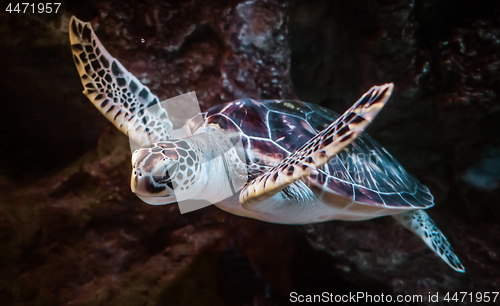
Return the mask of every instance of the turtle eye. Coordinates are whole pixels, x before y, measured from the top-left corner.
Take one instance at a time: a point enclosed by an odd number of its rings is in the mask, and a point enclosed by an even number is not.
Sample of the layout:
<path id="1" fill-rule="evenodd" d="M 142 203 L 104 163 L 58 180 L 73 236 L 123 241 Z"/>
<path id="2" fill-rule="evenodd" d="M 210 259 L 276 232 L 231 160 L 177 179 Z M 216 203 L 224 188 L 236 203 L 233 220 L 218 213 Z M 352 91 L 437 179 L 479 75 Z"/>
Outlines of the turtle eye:
<path id="1" fill-rule="evenodd" d="M 161 168 L 153 173 L 153 179 L 156 183 L 161 184 L 166 184 L 172 189 L 174 189 L 172 182 L 172 178 L 170 177 L 173 177 L 177 171 L 178 165 L 177 163 L 176 163 L 169 167 L 165 167 Z"/>

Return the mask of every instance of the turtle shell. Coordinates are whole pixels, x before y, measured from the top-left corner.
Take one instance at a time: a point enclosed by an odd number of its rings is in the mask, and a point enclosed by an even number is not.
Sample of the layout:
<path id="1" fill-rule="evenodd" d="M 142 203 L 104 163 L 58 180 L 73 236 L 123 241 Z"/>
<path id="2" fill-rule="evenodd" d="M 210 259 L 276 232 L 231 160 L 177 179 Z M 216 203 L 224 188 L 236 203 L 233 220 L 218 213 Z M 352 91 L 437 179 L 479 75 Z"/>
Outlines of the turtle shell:
<path id="1" fill-rule="evenodd" d="M 263 100 L 241 99 L 233 102 L 215 106 L 203 114 L 206 124 L 216 124 L 227 132 L 236 141 L 241 140 L 245 150 L 246 162 L 250 164 L 273 166 L 294 152 L 315 135 L 327 127 L 340 116 L 334 112 L 318 105 L 292 100 Z M 309 176 L 309 183 L 320 188 L 324 192 L 336 194 L 363 204 L 382 207 L 403 209 L 408 208 L 423 209 L 433 205 L 433 198 L 428 189 L 415 178 L 406 172 L 402 166 L 379 144 L 366 133 L 361 133 L 353 143 L 319 169 L 318 174 Z"/>

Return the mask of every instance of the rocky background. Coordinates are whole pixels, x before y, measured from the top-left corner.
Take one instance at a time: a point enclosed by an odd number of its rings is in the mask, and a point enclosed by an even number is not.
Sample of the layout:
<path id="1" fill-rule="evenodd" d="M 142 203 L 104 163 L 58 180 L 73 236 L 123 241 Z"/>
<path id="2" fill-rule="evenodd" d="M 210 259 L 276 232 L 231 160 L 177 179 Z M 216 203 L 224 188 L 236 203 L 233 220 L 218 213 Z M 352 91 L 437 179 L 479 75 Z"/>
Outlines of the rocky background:
<path id="1" fill-rule="evenodd" d="M 163 1 L 151 0 L 144 2 L 100 1 L 66 1 L 58 15 L 0 13 L 0 99 L 2 107 L 0 169 L 0 305 L 288 305 L 291 290 L 304 294 L 364 292 L 371 294 L 440 294 L 439 303 L 402 303 L 406 305 L 449 305 L 442 299 L 446 293 L 500 291 L 500 185 L 500 4 L 496 1 L 438 1 L 434 0 L 334 1 Z M 297 98 L 342 112 L 372 85 L 395 81 L 396 93 L 368 131 L 432 191 L 437 205 L 428 212 L 451 242 L 468 273 L 456 273 L 433 254 L 419 239 L 387 217 L 361 222 L 332 222 L 303 226 L 276 225 L 234 216 L 212 207 L 181 215 L 176 205 L 149 207 L 129 191 L 130 155 L 128 141 L 84 97 L 78 74 L 71 58 L 67 27 L 71 14 L 90 22 L 107 49 L 162 99 L 195 90 L 203 109 L 239 98 Z M 462 305 L 482 304 L 468 300 Z"/>

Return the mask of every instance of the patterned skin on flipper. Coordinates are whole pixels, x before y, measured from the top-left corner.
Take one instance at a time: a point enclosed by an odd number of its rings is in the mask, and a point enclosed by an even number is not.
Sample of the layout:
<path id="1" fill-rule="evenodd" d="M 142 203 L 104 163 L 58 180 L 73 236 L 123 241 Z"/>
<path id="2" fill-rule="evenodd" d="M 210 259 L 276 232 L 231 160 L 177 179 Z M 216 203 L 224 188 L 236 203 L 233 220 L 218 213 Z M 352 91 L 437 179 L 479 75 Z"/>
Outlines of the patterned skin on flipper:
<path id="1" fill-rule="evenodd" d="M 98 109 L 121 131 L 132 138 L 135 142 L 142 146 L 155 142 L 169 139 L 169 132 L 172 128 L 172 124 L 165 109 L 160 104 L 158 98 L 134 76 L 123 67 L 115 58 L 111 56 L 100 42 L 92 29 L 91 24 L 83 22 L 73 16 L 70 22 L 69 33 L 73 57 L 84 88 L 83 92 Z"/>
<path id="2" fill-rule="evenodd" d="M 251 209 L 252 204 L 258 203 L 276 194 L 294 182 L 313 173 L 317 173 L 317 169 L 325 164 L 333 157 L 341 151 L 353 141 L 375 117 L 386 102 L 391 94 L 393 89 L 393 84 L 389 83 L 381 86 L 374 86 L 366 93 L 350 108 L 340 117 L 328 127 L 313 137 L 298 150 L 265 173 L 251 182 L 242 189 L 240 193 L 240 202 L 245 209 Z"/>
<path id="3" fill-rule="evenodd" d="M 459 272 L 465 273 L 465 269 L 458 258 L 453 252 L 450 244 L 446 238 L 430 218 L 424 210 L 415 210 L 411 211 L 407 211 L 393 217 L 399 221 L 402 225 L 417 235 L 440 257 L 451 267 L 456 271 Z"/>

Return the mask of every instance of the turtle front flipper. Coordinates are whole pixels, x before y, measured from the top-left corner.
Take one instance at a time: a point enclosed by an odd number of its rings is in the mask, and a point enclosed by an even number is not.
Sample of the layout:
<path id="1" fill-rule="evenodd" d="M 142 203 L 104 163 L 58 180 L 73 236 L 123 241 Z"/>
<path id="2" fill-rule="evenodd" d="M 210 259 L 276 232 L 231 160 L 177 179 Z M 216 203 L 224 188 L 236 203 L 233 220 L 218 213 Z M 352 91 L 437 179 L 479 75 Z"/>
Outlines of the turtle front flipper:
<path id="1" fill-rule="evenodd" d="M 240 193 L 239 200 L 244 208 L 251 210 L 253 205 L 271 197 L 298 180 L 309 175 L 325 164 L 333 157 L 340 152 L 356 138 L 369 124 L 375 117 L 384 105 L 392 93 L 393 87 L 393 83 L 389 83 L 379 86 L 374 86 L 360 98 L 357 102 L 335 121 L 325 129 L 313 137 L 295 152 L 275 166 L 255 179 L 243 188 Z"/>
<path id="2" fill-rule="evenodd" d="M 403 226 L 411 231 L 421 238 L 427 245 L 453 269 L 458 272 L 465 273 L 465 269 L 458 258 L 453 252 L 450 244 L 446 238 L 430 218 L 424 210 L 411 210 L 394 216 L 394 218 L 400 222 Z"/>
<path id="3" fill-rule="evenodd" d="M 70 41 L 72 46 L 73 57 L 84 87 L 83 92 L 100 111 L 121 131 L 130 137 L 141 146 L 149 143 L 168 139 L 172 124 L 165 109 L 161 107 L 159 99 L 134 76 L 123 67 L 120 62 L 110 55 L 101 43 L 93 31 L 90 23 L 85 23 L 73 16 L 70 21 L 69 30 Z"/>

